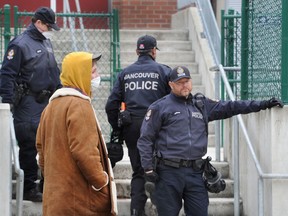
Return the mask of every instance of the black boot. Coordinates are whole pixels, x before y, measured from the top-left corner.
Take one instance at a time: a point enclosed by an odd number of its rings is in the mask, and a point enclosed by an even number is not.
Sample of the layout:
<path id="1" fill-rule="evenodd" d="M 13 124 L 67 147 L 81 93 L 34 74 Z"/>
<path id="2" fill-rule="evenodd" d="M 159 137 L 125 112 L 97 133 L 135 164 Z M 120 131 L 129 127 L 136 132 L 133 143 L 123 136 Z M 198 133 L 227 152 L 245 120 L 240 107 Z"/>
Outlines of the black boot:
<path id="1" fill-rule="evenodd" d="M 24 200 L 28 200 L 34 202 L 42 202 L 42 193 L 39 192 L 37 188 L 34 188 L 26 192 L 24 192 L 23 199 Z"/>

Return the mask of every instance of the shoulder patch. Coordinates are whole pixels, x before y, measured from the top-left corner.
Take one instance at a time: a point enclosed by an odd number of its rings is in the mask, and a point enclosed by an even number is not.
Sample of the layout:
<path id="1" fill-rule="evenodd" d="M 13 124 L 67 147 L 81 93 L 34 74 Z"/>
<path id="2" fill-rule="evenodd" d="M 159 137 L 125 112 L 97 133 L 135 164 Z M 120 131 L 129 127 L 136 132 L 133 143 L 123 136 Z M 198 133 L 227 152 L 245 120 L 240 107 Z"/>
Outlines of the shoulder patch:
<path id="1" fill-rule="evenodd" d="M 14 57 L 15 53 L 14 49 L 10 49 L 7 54 L 7 58 L 8 60 L 12 60 Z"/>
<path id="2" fill-rule="evenodd" d="M 148 110 L 145 116 L 145 120 L 148 121 L 150 118 L 152 114 L 152 110 L 150 110 L 152 109 Z"/>

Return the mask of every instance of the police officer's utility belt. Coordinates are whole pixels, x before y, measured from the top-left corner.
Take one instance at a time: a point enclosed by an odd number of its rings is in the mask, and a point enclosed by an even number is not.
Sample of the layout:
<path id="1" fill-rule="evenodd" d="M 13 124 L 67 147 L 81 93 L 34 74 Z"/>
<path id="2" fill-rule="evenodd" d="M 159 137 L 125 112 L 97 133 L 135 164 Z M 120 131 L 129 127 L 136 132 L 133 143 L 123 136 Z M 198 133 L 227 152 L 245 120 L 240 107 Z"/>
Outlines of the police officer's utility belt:
<path id="1" fill-rule="evenodd" d="M 16 83 L 15 90 L 15 95 L 14 106 L 17 107 L 20 103 L 23 97 L 27 95 L 33 96 L 38 103 L 48 102 L 48 100 L 52 94 L 52 92 L 48 90 L 42 90 L 38 92 L 34 92 L 30 90 L 27 86 L 27 84 L 23 83 L 20 84 Z"/>
<path id="2" fill-rule="evenodd" d="M 195 171 L 203 169 L 204 161 L 203 159 L 191 160 L 177 159 L 172 158 L 166 159 L 162 158 L 159 160 L 159 164 L 176 168 L 185 167 L 192 167 Z"/>
<path id="3" fill-rule="evenodd" d="M 46 101 L 48 101 L 48 100 L 52 94 L 51 91 L 47 90 L 40 90 L 42 91 L 35 93 L 37 92 L 33 92 L 29 89 L 26 89 L 25 94 L 25 95 L 29 95 L 35 97 L 35 98 L 38 103 L 42 103 Z"/>

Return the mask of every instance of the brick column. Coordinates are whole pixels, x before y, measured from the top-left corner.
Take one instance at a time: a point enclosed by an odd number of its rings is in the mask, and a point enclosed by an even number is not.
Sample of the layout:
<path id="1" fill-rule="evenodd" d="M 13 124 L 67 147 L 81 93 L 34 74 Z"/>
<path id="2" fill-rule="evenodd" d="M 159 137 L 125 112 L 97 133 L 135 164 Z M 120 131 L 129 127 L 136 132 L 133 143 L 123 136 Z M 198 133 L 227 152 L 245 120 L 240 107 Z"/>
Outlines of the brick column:
<path id="1" fill-rule="evenodd" d="M 171 15 L 177 12 L 177 0 L 113 0 L 113 8 L 118 9 L 119 11 L 119 25 L 121 29 L 169 29 L 171 26 Z"/>

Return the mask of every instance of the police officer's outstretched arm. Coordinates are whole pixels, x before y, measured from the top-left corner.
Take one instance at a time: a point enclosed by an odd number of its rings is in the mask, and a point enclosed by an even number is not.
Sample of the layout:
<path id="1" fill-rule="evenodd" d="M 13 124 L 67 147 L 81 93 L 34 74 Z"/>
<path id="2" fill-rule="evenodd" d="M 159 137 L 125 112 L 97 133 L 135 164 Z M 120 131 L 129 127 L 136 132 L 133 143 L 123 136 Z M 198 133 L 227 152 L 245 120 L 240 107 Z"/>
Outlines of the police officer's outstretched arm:
<path id="1" fill-rule="evenodd" d="M 259 101 L 253 100 L 249 100 L 227 101 L 216 101 L 206 98 L 205 101 L 205 106 L 207 110 L 208 116 L 209 121 L 221 119 L 229 118 L 235 115 L 242 114 L 246 114 L 254 112 L 258 112 L 261 110 L 269 109 L 273 107 L 278 107 L 282 108 L 283 106 L 283 102 L 279 99 L 273 97 L 272 99 Z"/>

